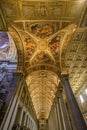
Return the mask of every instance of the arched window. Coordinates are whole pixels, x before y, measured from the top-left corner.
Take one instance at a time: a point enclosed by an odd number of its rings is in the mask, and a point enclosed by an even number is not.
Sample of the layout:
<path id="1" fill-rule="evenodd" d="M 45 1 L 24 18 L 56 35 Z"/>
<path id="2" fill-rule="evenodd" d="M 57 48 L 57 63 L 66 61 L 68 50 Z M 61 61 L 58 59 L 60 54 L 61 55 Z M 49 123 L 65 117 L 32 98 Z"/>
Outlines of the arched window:
<path id="1" fill-rule="evenodd" d="M 80 94 L 79 96 L 81 103 L 84 103 L 84 100 L 82 95 Z"/>
<path id="2" fill-rule="evenodd" d="M 86 90 L 84 90 L 86 95 L 87 95 L 87 88 L 84 89 Z"/>
<path id="3" fill-rule="evenodd" d="M 8 32 L 0 32 L 0 60 L 4 60 L 7 61 L 5 60 L 12 61 L 17 61 L 17 52 L 14 42 L 12 38 L 9 34 Z"/>

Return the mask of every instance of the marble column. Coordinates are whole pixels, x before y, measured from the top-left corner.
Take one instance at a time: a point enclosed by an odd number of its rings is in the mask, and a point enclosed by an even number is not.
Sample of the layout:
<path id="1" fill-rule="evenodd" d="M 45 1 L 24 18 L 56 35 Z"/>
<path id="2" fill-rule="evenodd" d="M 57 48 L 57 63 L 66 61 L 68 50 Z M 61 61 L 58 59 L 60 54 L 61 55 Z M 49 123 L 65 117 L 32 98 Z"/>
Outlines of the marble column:
<path id="1" fill-rule="evenodd" d="M 23 108 L 22 108 L 20 117 L 19 124 L 22 125 L 22 121 L 23 115 Z"/>
<path id="2" fill-rule="evenodd" d="M 64 130 L 71 130 L 69 118 L 65 104 L 62 93 L 60 95 L 60 101 L 62 108 L 63 118 L 64 120 L 63 119 L 64 123 Z"/>
<path id="3" fill-rule="evenodd" d="M 28 114 L 27 117 L 28 115 L 27 120 L 27 128 L 29 128 L 29 112 Z"/>
<path id="4" fill-rule="evenodd" d="M 21 81 L 22 83 L 21 77 L 23 77 L 19 74 L 15 73 L 14 78 L 13 76 L 13 81 L 11 85 L 11 87 L 13 87 L 14 88 L 15 86 L 15 90 L 14 93 L 10 101 L 6 114 L 1 127 L 0 128 L 2 130 L 6 130 L 7 128 L 10 130 L 12 126 L 13 125 L 13 121 L 12 116 L 14 119 L 13 113 L 14 115 L 14 110 L 17 103 L 18 97 L 19 91 L 20 93 L 21 85 Z M 10 127 L 10 128 L 9 128 L 9 127 Z"/>
<path id="5" fill-rule="evenodd" d="M 26 116 L 25 125 L 27 127 L 28 116 L 26 112 Z"/>
<path id="6" fill-rule="evenodd" d="M 30 117 L 28 117 L 28 128 L 30 128 Z"/>
<path id="7" fill-rule="evenodd" d="M 30 119 L 29 127 L 31 130 L 31 116 Z"/>
<path id="8" fill-rule="evenodd" d="M 57 130 L 59 130 L 58 126 L 59 127 L 58 117 L 57 116 L 57 111 L 56 107 L 57 103 L 55 103 L 54 111 L 55 117 L 56 129 Z"/>
<path id="9" fill-rule="evenodd" d="M 52 114 L 52 110 L 51 110 L 49 119 L 50 121 L 50 126 L 49 124 L 50 129 L 48 130 L 53 130 L 54 129 L 53 120 Z"/>
<path id="10" fill-rule="evenodd" d="M 58 111 L 59 121 L 59 125 L 60 129 L 58 130 L 64 130 L 64 126 L 62 116 L 62 114 L 60 102 L 60 98 L 56 99 L 58 100 L 58 106 L 57 104 Z"/>
<path id="11" fill-rule="evenodd" d="M 48 122 L 48 130 L 51 130 L 51 119 L 49 115 Z"/>
<path id="12" fill-rule="evenodd" d="M 62 75 L 62 79 L 61 79 L 64 85 L 65 92 L 69 107 L 72 118 L 73 124 L 73 129 L 76 130 L 87 130 L 87 127 L 81 112 L 78 105 L 73 93 L 69 82 L 68 75 L 66 74 L 64 75 Z"/>
<path id="13" fill-rule="evenodd" d="M 24 118 L 23 125 L 26 126 L 26 121 L 27 115 L 25 110 L 25 113 Z"/>
<path id="14" fill-rule="evenodd" d="M 57 130 L 57 125 L 56 120 L 55 107 L 55 103 L 52 108 L 52 113 L 53 125 L 54 129 Z"/>
<path id="15" fill-rule="evenodd" d="M 57 126 L 57 130 L 60 130 L 60 118 L 59 120 L 60 116 L 59 118 L 59 112 L 57 106 L 58 108 L 57 104 L 58 105 L 56 101 L 56 105 L 55 108 L 56 114 Z"/>

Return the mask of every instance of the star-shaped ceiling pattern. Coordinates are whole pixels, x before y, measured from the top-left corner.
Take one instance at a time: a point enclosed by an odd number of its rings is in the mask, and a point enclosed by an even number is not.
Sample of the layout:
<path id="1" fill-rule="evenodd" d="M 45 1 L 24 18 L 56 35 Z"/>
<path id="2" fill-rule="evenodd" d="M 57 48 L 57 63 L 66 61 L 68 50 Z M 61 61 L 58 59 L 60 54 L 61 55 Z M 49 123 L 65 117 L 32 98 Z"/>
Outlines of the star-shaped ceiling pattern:
<path id="1" fill-rule="evenodd" d="M 18 32 L 22 38 L 24 48 L 25 52 L 25 57 L 27 64 L 26 62 L 26 66 L 30 66 L 32 65 L 45 63 L 50 64 L 48 63 L 54 64 L 58 66 L 59 67 L 61 67 L 57 65 L 59 64 L 60 62 L 62 57 L 61 56 L 63 52 L 64 54 L 65 50 L 64 50 L 67 45 L 70 38 L 72 34 L 73 33 L 74 33 L 76 26 L 77 25 L 72 24 L 66 27 L 65 28 L 58 31 L 49 24 L 45 24 L 39 23 L 34 25 L 36 27 L 33 27 L 33 33 L 32 31 L 32 27 L 33 25 L 30 24 L 30 28 L 28 24 L 28 26 L 29 30 L 26 29 L 28 28 L 19 29 L 18 26 L 14 26 L 13 24 L 13 28 L 15 28 Z M 51 30 L 51 34 L 49 33 L 48 35 L 49 30 Z M 25 24 L 24 28 L 26 26 Z M 56 31 L 58 32 L 55 32 Z"/>

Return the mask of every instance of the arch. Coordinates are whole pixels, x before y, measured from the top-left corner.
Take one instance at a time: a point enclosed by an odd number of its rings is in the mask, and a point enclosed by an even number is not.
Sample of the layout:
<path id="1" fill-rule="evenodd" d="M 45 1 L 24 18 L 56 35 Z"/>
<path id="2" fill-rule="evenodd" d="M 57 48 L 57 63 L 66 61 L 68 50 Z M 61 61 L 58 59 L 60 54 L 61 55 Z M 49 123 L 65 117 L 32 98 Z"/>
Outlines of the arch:
<path id="1" fill-rule="evenodd" d="M 19 72 L 23 72 L 24 70 L 24 49 L 22 39 L 20 35 L 16 29 L 17 28 L 15 28 L 11 26 L 10 28 L 9 26 L 9 33 L 12 37 L 16 46 L 17 50 L 18 58 L 17 68 L 16 71 Z"/>

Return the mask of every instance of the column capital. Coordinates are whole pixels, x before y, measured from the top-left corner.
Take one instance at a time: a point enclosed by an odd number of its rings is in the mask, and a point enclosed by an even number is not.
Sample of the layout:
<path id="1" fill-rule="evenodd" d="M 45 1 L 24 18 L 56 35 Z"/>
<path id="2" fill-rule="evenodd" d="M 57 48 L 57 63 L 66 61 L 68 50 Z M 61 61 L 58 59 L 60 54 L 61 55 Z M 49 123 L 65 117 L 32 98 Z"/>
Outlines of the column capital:
<path id="1" fill-rule="evenodd" d="M 60 81 L 58 85 L 58 89 L 56 95 L 57 98 L 60 98 L 60 96 L 62 93 L 63 89 L 63 85 L 61 81 Z"/>
<path id="2" fill-rule="evenodd" d="M 57 98 L 60 98 L 61 95 L 63 90 L 59 90 L 57 94 Z"/>
<path id="3" fill-rule="evenodd" d="M 61 74 L 61 80 L 66 79 L 68 80 L 69 78 L 69 74 L 68 73 L 66 74 Z"/>

